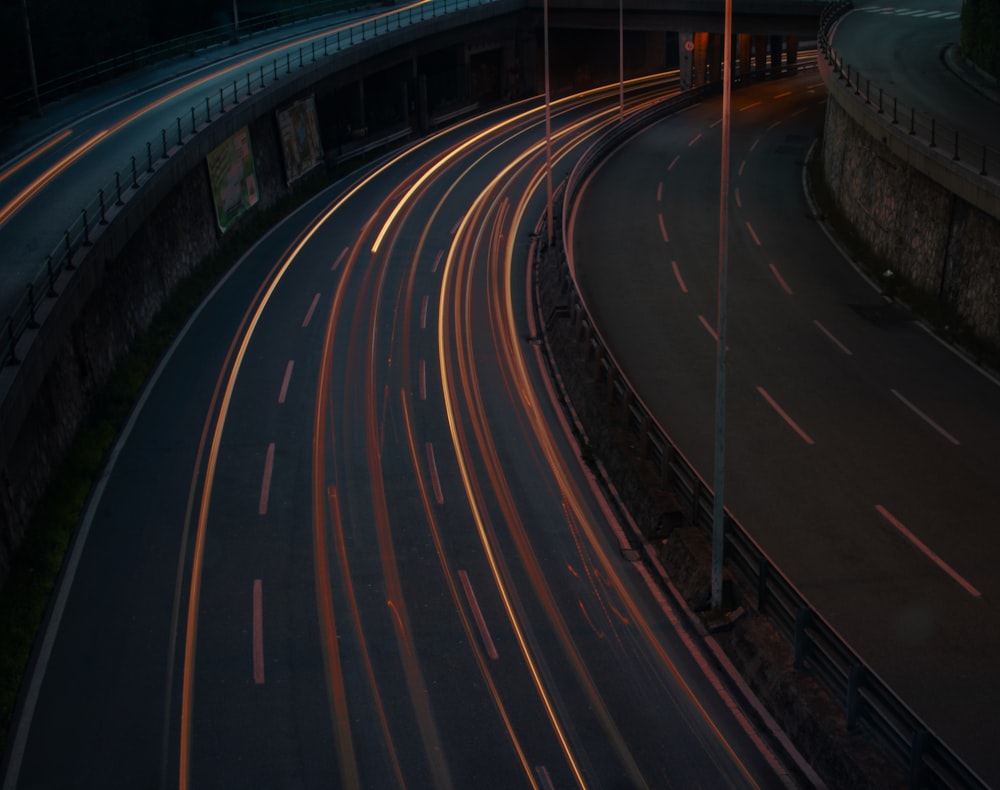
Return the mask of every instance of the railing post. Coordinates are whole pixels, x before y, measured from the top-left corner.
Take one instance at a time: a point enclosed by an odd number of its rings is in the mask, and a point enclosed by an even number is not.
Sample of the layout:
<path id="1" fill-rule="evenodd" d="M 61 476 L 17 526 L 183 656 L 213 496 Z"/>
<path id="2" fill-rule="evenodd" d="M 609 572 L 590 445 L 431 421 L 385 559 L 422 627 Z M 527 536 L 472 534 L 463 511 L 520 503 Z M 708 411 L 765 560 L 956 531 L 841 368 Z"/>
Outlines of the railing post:
<path id="1" fill-rule="evenodd" d="M 123 205 L 123 202 L 121 190 L 121 183 L 120 174 L 117 170 L 115 173 L 116 187 L 116 205 L 119 206 Z M 134 162 L 134 156 L 133 159 Z"/>
<path id="2" fill-rule="evenodd" d="M 9 365 L 16 365 L 20 363 L 20 359 L 17 357 L 16 350 L 16 339 L 13 326 L 13 318 L 9 316 L 7 320 L 7 331 L 9 347 L 9 352 L 5 361 L 4 364 Z"/>
<path id="3" fill-rule="evenodd" d="M 808 644 L 806 632 L 811 620 L 811 610 L 806 607 L 801 607 L 796 614 L 795 628 L 794 649 L 794 667 L 801 670 L 808 655 Z"/>
<path id="4" fill-rule="evenodd" d="M 276 82 L 279 79 L 278 74 L 277 65 L 277 61 L 275 58 L 273 61 L 273 78 Z"/>
<path id="5" fill-rule="evenodd" d="M 66 253 L 66 270 L 74 270 L 75 268 L 72 261 L 72 257 L 73 251 L 68 228 L 64 232 L 64 241 Z"/>
<path id="6" fill-rule="evenodd" d="M 152 174 L 153 170 L 151 147 L 151 142 L 147 140 L 147 172 Z"/>
<path id="7" fill-rule="evenodd" d="M 260 66 L 260 78 L 261 88 L 262 90 L 265 86 L 264 67 L 262 63 Z"/>
<path id="8" fill-rule="evenodd" d="M 870 78 L 866 78 L 866 86 L 865 103 L 870 105 Z"/>
<path id="9" fill-rule="evenodd" d="M 84 246 L 91 246 L 91 241 L 89 237 L 89 225 L 87 211 L 85 207 L 82 211 L 82 219 L 84 234 Z"/>
<path id="10" fill-rule="evenodd" d="M 854 732 L 858 721 L 862 701 L 860 692 L 866 673 L 864 665 L 856 664 L 851 667 L 848 679 L 846 703 L 846 724 L 848 732 Z"/>
<path id="11" fill-rule="evenodd" d="M 303 53 L 301 45 L 298 49 L 299 59 L 299 68 L 302 68 L 304 64 L 303 61 Z"/>
<path id="12" fill-rule="evenodd" d="M 162 158 L 165 159 L 167 158 L 167 138 L 165 129 L 161 129 L 162 147 Z"/>
<path id="13" fill-rule="evenodd" d="M 195 110 L 192 104 L 191 111 L 191 132 L 193 136 L 196 132 L 196 125 Z"/>
<path id="14" fill-rule="evenodd" d="M 251 96 L 252 92 L 251 81 L 250 73 L 248 71 L 246 74 L 247 92 L 247 97 Z"/>
<path id="15" fill-rule="evenodd" d="M 103 225 L 107 225 L 106 215 L 105 208 L 105 200 L 104 191 L 102 187 L 99 191 L 100 219 L 99 224 Z"/>
<path id="16" fill-rule="evenodd" d="M 46 257 L 46 265 L 49 281 L 48 296 L 51 298 L 57 297 L 58 293 L 55 288 L 55 275 L 52 268 L 52 258 L 51 254 Z"/>
<path id="17" fill-rule="evenodd" d="M 757 609 L 759 614 L 763 614 L 765 610 L 767 595 L 767 582 L 769 563 L 765 557 L 761 556 L 758 560 L 757 595 Z"/>
<path id="18" fill-rule="evenodd" d="M 178 116 L 176 120 L 177 126 L 177 143 L 178 147 L 183 146 L 183 141 L 181 123 L 181 118 Z"/>
<path id="19" fill-rule="evenodd" d="M 290 52 L 286 52 L 286 74 L 290 74 Z"/>
<path id="20" fill-rule="evenodd" d="M 239 104 L 238 95 L 238 87 L 236 79 L 233 80 L 234 96 L 234 105 Z"/>
<path id="21" fill-rule="evenodd" d="M 311 59 L 313 63 L 315 62 L 316 58 L 315 45 L 315 41 L 311 41 Z"/>
<path id="22" fill-rule="evenodd" d="M 911 745 L 910 762 L 910 779 L 909 784 L 911 788 L 916 788 L 921 786 L 920 781 L 923 770 L 923 757 L 930 739 L 930 733 L 925 729 L 920 729 L 914 733 Z"/>
<path id="23" fill-rule="evenodd" d="M 224 101 L 224 92 L 222 87 L 220 86 L 219 90 L 220 108 L 220 114 L 224 114 L 225 110 Z"/>
<path id="24" fill-rule="evenodd" d="M 29 283 L 27 286 L 27 294 L 29 305 L 29 317 L 28 328 L 35 329 L 39 328 L 40 325 L 37 320 L 36 315 L 36 309 L 33 284 Z"/>
<path id="25" fill-rule="evenodd" d="M 206 123 L 211 123 L 210 103 L 208 95 L 205 98 L 206 119 Z"/>

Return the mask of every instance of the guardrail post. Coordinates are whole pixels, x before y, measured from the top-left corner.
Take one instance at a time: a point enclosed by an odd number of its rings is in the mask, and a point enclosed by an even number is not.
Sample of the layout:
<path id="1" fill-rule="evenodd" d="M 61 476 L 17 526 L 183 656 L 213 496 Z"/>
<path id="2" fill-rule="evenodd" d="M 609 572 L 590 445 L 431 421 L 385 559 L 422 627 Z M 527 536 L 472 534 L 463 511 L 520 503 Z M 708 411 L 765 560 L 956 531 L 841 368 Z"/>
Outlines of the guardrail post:
<path id="1" fill-rule="evenodd" d="M 811 620 L 811 610 L 806 607 L 801 607 L 796 614 L 795 628 L 794 651 L 794 668 L 801 670 L 808 655 L 808 642 L 806 632 Z"/>
<path id="2" fill-rule="evenodd" d="M 167 158 L 167 138 L 165 129 L 161 129 L 162 151 L 162 158 L 165 159 Z"/>
<path id="3" fill-rule="evenodd" d="M 52 268 L 52 258 L 51 254 L 46 257 L 46 265 L 49 281 L 48 296 L 51 298 L 57 297 L 58 293 L 55 288 L 55 275 Z"/>
<path id="4" fill-rule="evenodd" d="M 860 86 L 861 76 L 860 72 L 856 72 L 855 79 L 855 95 L 860 95 Z"/>
<path id="5" fill-rule="evenodd" d="M 916 788 L 920 786 L 920 779 L 923 772 L 923 756 L 926 750 L 931 734 L 925 729 L 919 729 L 914 733 L 911 745 L 910 762 L 910 779 L 909 784 L 911 788 Z"/>
<path id="6" fill-rule="evenodd" d="M 16 339 L 13 327 L 13 318 L 9 315 L 6 322 L 9 351 L 4 362 L 5 365 L 16 365 L 20 363 L 20 359 L 16 355 Z"/>
<path id="7" fill-rule="evenodd" d="M 82 219 L 84 234 L 84 246 L 91 246 L 91 241 L 89 237 L 89 225 L 87 211 L 85 207 L 82 211 Z"/>
<path id="8" fill-rule="evenodd" d="M 250 74 L 248 71 L 246 75 L 247 89 L 247 97 L 251 96 L 252 92 L 251 79 Z"/>
<path id="9" fill-rule="evenodd" d="M 116 205 L 119 206 L 123 205 L 121 190 L 121 183 L 120 174 L 117 170 L 115 173 L 116 189 Z"/>
<path id="10" fill-rule="evenodd" d="M 265 86 L 264 67 L 262 63 L 260 66 L 260 78 L 261 88 L 262 90 Z"/>
<path id="11" fill-rule="evenodd" d="M 290 52 L 286 52 L 286 74 L 290 74 Z"/>
<path id="12" fill-rule="evenodd" d="M 861 664 L 856 664 L 851 667 L 848 680 L 846 703 L 846 725 L 849 733 L 855 730 L 860 713 L 860 708 L 862 701 L 860 694 L 860 690 L 866 675 L 865 667 Z"/>
<path id="13" fill-rule="evenodd" d="M 315 41 L 311 41 L 311 59 L 313 63 L 315 62 L 316 58 L 315 45 Z"/>
<path id="14" fill-rule="evenodd" d="M 758 613 L 763 614 L 765 610 L 767 595 L 767 582 L 769 570 L 769 562 L 765 557 L 761 556 L 758 560 L 757 593 L 757 609 Z"/>
<path id="15" fill-rule="evenodd" d="M 301 45 L 298 49 L 299 59 L 299 68 L 302 68 L 304 64 L 303 61 L 303 53 Z"/>
<path id="16" fill-rule="evenodd" d="M 183 143 L 181 124 L 181 118 L 178 116 L 176 120 L 177 126 L 177 145 L 180 147 Z"/>
<path id="17" fill-rule="evenodd" d="M 69 231 L 67 228 L 64 232 L 64 241 L 66 252 L 66 270 L 74 270 L 75 268 L 72 261 L 72 255 L 73 251 Z"/>
<path id="18" fill-rule="evenodd" d="M 206 123 L 211 123 L 210 103 L 209 98 L 207 95 L 205 98 L 206 119 Z"/>
<path id="19" fill-rule="evenodd" d="M 151 147 L 151 142 L 147 140 L 147 172 L 152 174 L 153 170 Z"/>
<path id="20" fill-rule="evenodd" d="M 324 58 L 328 55 L 327 42 L 328 41 L 327 36 L 323 37 Z"/>
<path id="21" fill-rule="evenodd" d="M 192 104 L 191 111 L 191 133 L 193 136 L 196 132 L 196 125 L 195 110 Z"/>
<path id="22" fill-rule="evenodd" d="M 29 307 L 29 317 L 28 328 L 33 329 L 37 329 L 40 325 L 36 318 L 36 309 L 33 284 L 29 283 L 27 286 L 27 292 Z"/>
<path id="23" fill-rule="evenodd" d="M 138 189 L 137 174 L 136 159 L 134 155 L 131 158 L 132 180 L 132 189 Z"/>
<path id="24" fill-rule="evenodd" d="M 107 225 L 105 210 L 105 203 L 104 192 L 103 188 L 99 188 L 99 195 L 100 217 L 99 224 L 103 225 Z"/>
<path id="25" fill-rule="evenodd" d="M 234 105 L 239 104 L 238 95 L 238 88 L 236 79 L 233 80 L 234 96 Z"/>
<path id="26" fill-rule="evenodd" d="M 870 78 L 866 78 L 866 86 L 865 103 L 870 105 Z"/>
<path id="27" fill-rule="evenodd" d="M 224 101 L 224 94 L 223 89 L 220 85 L 219 91 L 220 107 L 220 114 L 224 114 L 225 110 Z"/>

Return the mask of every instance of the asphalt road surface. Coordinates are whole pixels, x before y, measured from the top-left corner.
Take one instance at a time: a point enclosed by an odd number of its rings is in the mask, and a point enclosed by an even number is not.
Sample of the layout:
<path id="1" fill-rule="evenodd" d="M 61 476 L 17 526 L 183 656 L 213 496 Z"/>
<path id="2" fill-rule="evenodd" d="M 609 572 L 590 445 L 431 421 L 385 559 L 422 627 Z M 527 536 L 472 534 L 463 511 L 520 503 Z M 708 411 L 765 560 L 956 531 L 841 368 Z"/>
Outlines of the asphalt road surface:
<path id="1" fill-rule="evenodd" d="M 545 192 L 542 113 L 537 98 L 435 136 L 324 193 L 277 227 L 237 265 L 193 319 L 152 382 L 110 465 L 76 544 L 12 743 L 5 787 L 644 787 L 781 787 L 798 781 L 708 668 L 678 616 L 640 564 L 625 560 L 615 517 L 598 497 L 548 396 L 527 316 L 525 263 Z M 617 116 L 617 90 L 555 107 L 553 156 L 559 179 L 592 133 Z"/>
<path id="2" fill-rule="evenodd" d="M 729 282 L 727 505 L 773 560 L 872 667 L 987 782 L 1000 783 L 994 733 L 1000 731 L 1000 686 L 994 681 L 1000 654 L 998 623 L 1000 539 L 990 524 L 1000 508 L 996 446 L 1000 440 L 1000 390 L 995 382 L 940 343 L 899 306 L 889 305 L 830 243 L 805 197 L 801 172 L 807 151 L 823 128 L 825 92 L 818 74 L 743 89 L 734 95 Z M 572 236 L 579 282 L 596 322 L 627 376 L 673 440 L 704 477 L 712 475 L 719 217 L 719 102 L 707 102 L 653 126 L 610 158 L 595 176 L 577 208 Z"/>

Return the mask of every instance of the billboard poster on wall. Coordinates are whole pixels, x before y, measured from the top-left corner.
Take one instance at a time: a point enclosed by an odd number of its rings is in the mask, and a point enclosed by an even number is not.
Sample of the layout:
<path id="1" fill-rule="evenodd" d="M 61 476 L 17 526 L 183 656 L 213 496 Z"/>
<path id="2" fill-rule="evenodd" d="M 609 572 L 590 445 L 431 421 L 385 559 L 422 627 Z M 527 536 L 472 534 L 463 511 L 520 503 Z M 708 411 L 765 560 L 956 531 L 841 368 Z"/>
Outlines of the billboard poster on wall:
<path id="1" fill-rule="evenodd" d="M 248 210 L 258 202 L 258 188 L 248 128 L 245 126 L 208 154 L 207 159 L 212 191 L 219 226 L 224 233 Z"/>
<path id="2" fill-rule="evenodd" d="M 318 126 L 314 96 L 309 96 L 277 112 L 277 117 L 286 167 L 286 177 L 289 185 L 313 169 L 322 161 L 323 155 Z"/>

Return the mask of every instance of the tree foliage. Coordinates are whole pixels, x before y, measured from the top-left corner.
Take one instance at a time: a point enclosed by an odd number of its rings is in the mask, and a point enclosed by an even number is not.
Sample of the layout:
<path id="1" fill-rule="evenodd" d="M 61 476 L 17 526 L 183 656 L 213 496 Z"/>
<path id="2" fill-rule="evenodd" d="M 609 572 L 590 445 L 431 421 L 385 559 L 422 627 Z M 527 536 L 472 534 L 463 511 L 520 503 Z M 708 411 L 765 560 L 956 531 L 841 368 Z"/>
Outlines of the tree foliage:
<path id="1" fill-rule="evenodd" d="M 961 19 L 961 47 L 963 52 L 973 63 L 994 76 L 1000 77 L 1000 0 L 964 0 Z"/>

